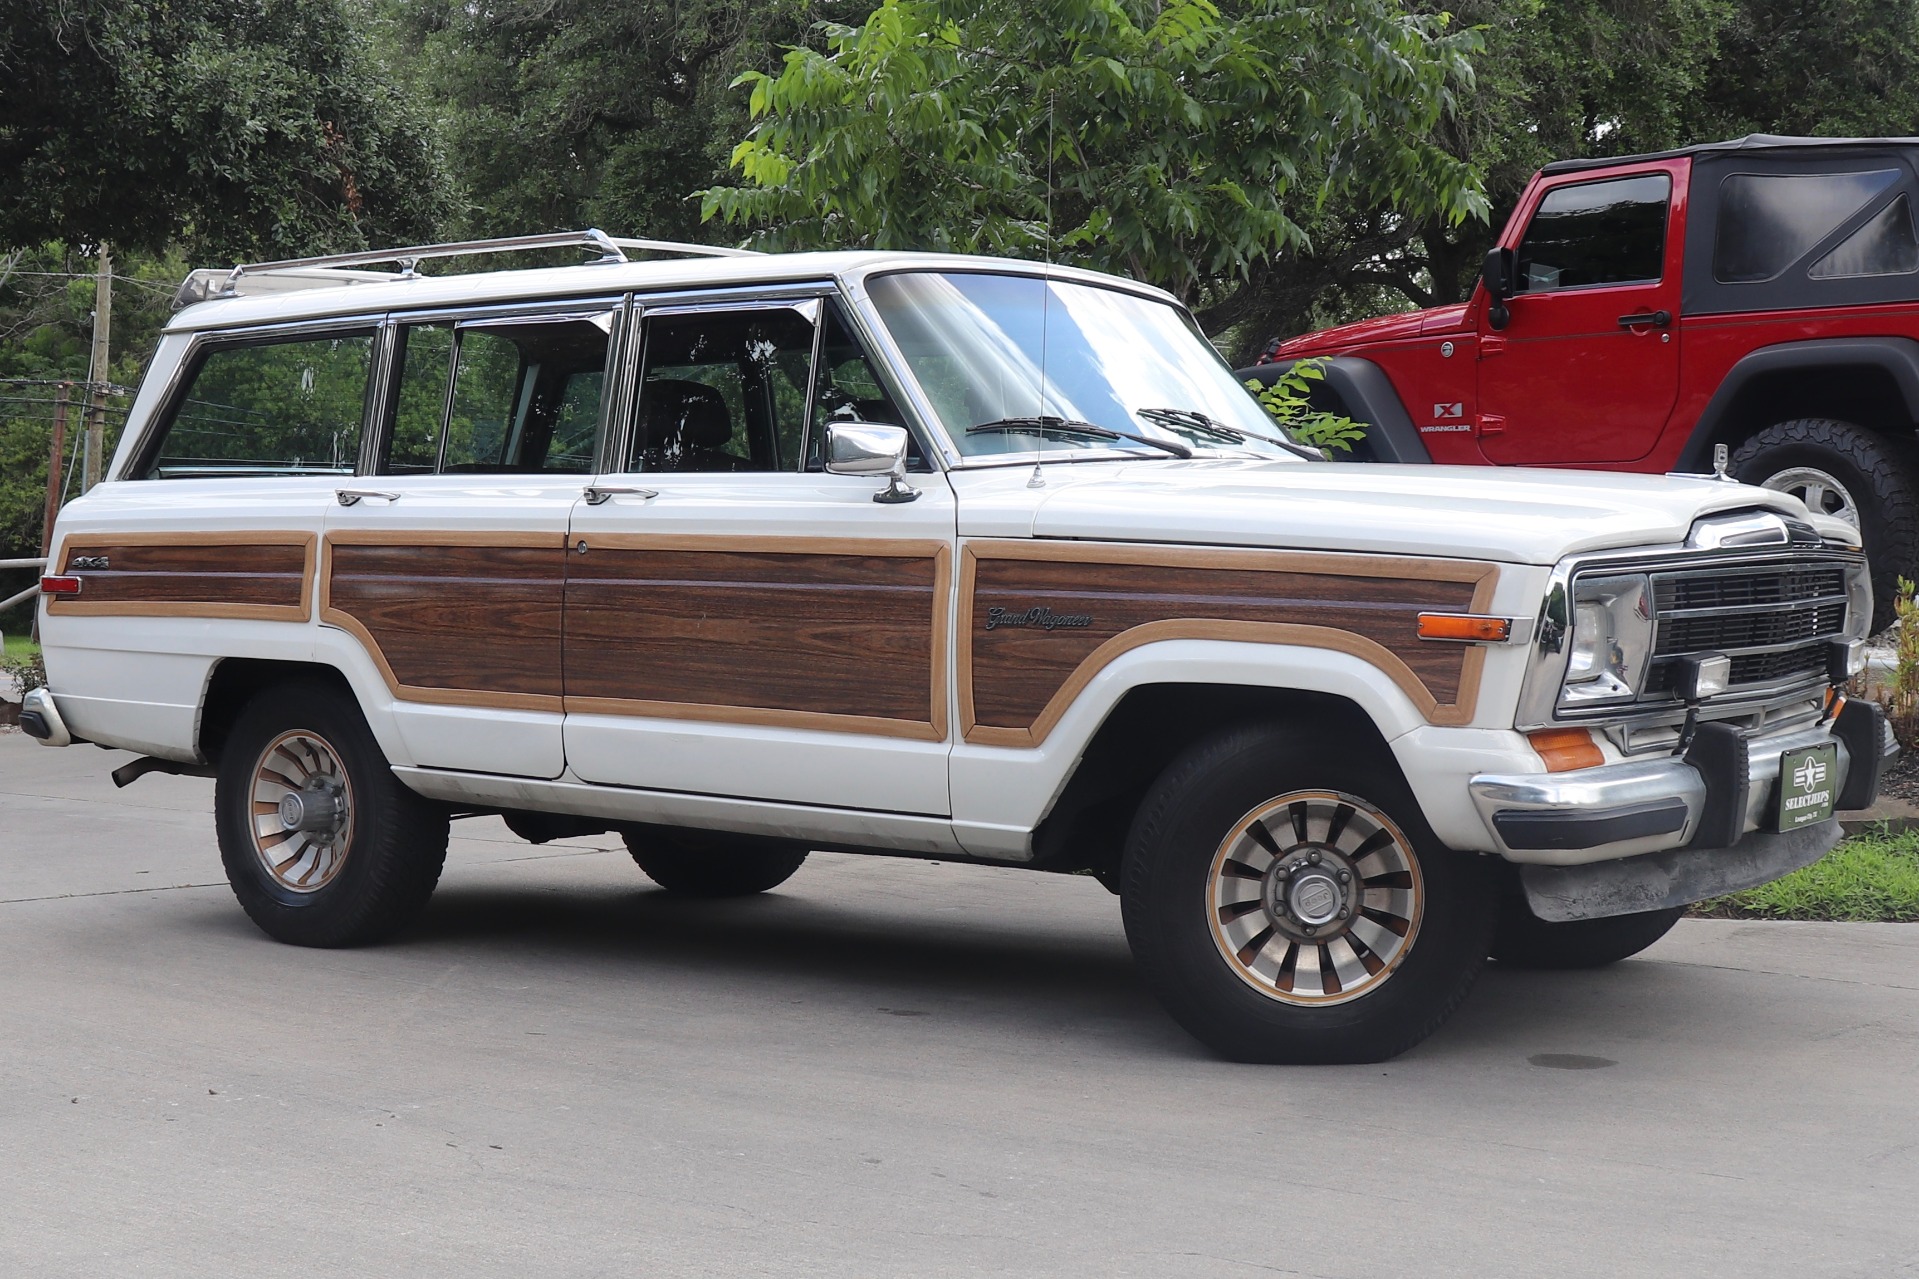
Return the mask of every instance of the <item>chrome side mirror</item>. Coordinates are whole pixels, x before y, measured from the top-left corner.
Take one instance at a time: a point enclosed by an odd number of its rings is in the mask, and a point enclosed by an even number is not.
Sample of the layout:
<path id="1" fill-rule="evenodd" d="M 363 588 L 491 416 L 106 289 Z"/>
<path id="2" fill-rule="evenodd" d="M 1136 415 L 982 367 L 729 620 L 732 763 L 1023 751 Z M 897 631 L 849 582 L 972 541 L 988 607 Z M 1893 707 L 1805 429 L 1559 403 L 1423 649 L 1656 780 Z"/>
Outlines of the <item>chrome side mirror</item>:
<path id="1" fill-rule="evenodd" d="M 893 425 L 851 421 L 835 421 L 826 423 L 824 446 L 825 470 L 833 474 L 889 477 L 888 487 L 873 497 L 876 502 L 892 504 L 913 501 L 920 492 L 905 484 L 905 459 L 910 435 L 904 428 Z"/>

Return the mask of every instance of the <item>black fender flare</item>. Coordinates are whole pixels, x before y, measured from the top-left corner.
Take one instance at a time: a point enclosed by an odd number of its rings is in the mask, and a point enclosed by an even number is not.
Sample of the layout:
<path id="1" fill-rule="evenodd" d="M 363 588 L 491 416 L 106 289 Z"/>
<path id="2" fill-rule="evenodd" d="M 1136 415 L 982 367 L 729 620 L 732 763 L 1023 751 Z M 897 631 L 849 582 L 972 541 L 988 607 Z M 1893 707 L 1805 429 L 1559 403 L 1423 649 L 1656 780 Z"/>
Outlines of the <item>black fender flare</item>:
<path id="1" fill-rule="evenodd" d="M 1673 469 L 1680 473 L 1705 473 L 1711 470 L 1713 445 L 1722 440 L 1728 418 L 1743 391 L 1759 377 L 1781 372 L 1869 368 L 1885 372 L 1893 381 L 1903 401 L 1909 421 L 1919 423 L 1919 341 L 1904 337 L 1880 336 L 1804 340 L 1759 348 L 1740 359 L 1730 370 L 1699 417 Z"/>
<path id="2" fill-rule="evenodd" d="M 1339 397 L 1347 415 L 1370 426 L 1365 440 L 1355 447 L 1354 459 L 1391 463 L 1432 463 L 1429 453 L 1386 372 L 1372 361 L 1354 356 L 1324 357 L 1324 386 Z M 1238 378 L 1270 386 L 1299 361 L 1283 360 L 1238 370 Z"/>

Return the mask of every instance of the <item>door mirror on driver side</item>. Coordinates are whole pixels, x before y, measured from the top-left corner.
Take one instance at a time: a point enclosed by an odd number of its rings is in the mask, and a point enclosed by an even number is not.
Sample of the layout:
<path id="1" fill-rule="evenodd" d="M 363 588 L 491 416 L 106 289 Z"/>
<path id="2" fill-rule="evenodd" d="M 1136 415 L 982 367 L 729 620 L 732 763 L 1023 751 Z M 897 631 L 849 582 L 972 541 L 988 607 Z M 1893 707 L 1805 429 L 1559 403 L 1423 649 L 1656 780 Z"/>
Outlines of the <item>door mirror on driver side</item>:
<path id="1" fill-rule="evenodd" d="M 1482 266 L 1482 276 L 1490 297 L 1488 319 L 1493 329 L 1504 330 L 1511 316 L 1505 302 L 1515 294 L 1516 255 L 1512 249 L 1495 247 L 1487 252 Z"/>
<path id="2" fill-rule="evenodd" d="M 825 429 L 824 466 L 829 473 L 847 475 L 886 476 L 890 479 L 889 487 L 876 495 L 873 500 L 884 503 L 911 502 L 919 492 L 904 484 L 905 462 L 909 439 L 907 430 L 895 425 L 848 421 L 827 422 Z"/>

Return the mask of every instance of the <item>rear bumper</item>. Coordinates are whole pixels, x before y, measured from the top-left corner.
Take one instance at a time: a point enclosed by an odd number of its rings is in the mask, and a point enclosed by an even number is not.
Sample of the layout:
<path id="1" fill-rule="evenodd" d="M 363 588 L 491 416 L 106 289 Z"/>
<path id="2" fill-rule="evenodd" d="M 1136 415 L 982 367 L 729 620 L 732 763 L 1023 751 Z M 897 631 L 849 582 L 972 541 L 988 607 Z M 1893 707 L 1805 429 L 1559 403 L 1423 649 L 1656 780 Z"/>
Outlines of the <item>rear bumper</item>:
<path id="1" fill-rule="evenodd" d="M 23 731 L 45 745 L 63 747 L 72 744 L 74 739 L 59 711 L 49 690 L 42 687 L 30 691 L 24 696 L 19 717 L 19 724 Z"/>
<path id="2" fill-rule="evenodd" d="M 1542 866 L 1574 866 L 1675 850 L 1727 848 L 1773 824 L 1781 754 L 1831 742 L 1838 745 L 1838 809 L 1863 808 L 1873 803 L 1887 750 L 1883 716 L 1875 704 L 1850 701 L 1833 723 L 1764 738 L 1740 739 L 1726 729 L 1709 736 L 1705 727 L 1687 754 L 1557 773 L 1476 776 L 1469 784 L 1474 803 L 1494 836 L 1498 852 L 1511 861 Z"/>

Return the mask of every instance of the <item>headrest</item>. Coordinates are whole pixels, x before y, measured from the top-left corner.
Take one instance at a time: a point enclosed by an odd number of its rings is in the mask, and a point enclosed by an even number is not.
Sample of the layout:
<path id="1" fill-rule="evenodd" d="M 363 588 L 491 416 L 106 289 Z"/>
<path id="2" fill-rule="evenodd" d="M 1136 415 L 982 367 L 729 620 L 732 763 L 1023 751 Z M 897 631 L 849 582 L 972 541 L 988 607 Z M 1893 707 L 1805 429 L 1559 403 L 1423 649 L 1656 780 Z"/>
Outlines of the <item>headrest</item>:
<path id="1" fill-rule="evenodd" d="M 732 423 L 724 398 L 718 390 L 702 383 L 678 379 L 655 379 L 644 382 L 642 393 L 642 447 L 655 450 L 672 448 L 717 450 L 723 448 L 732 438 Z"/>

